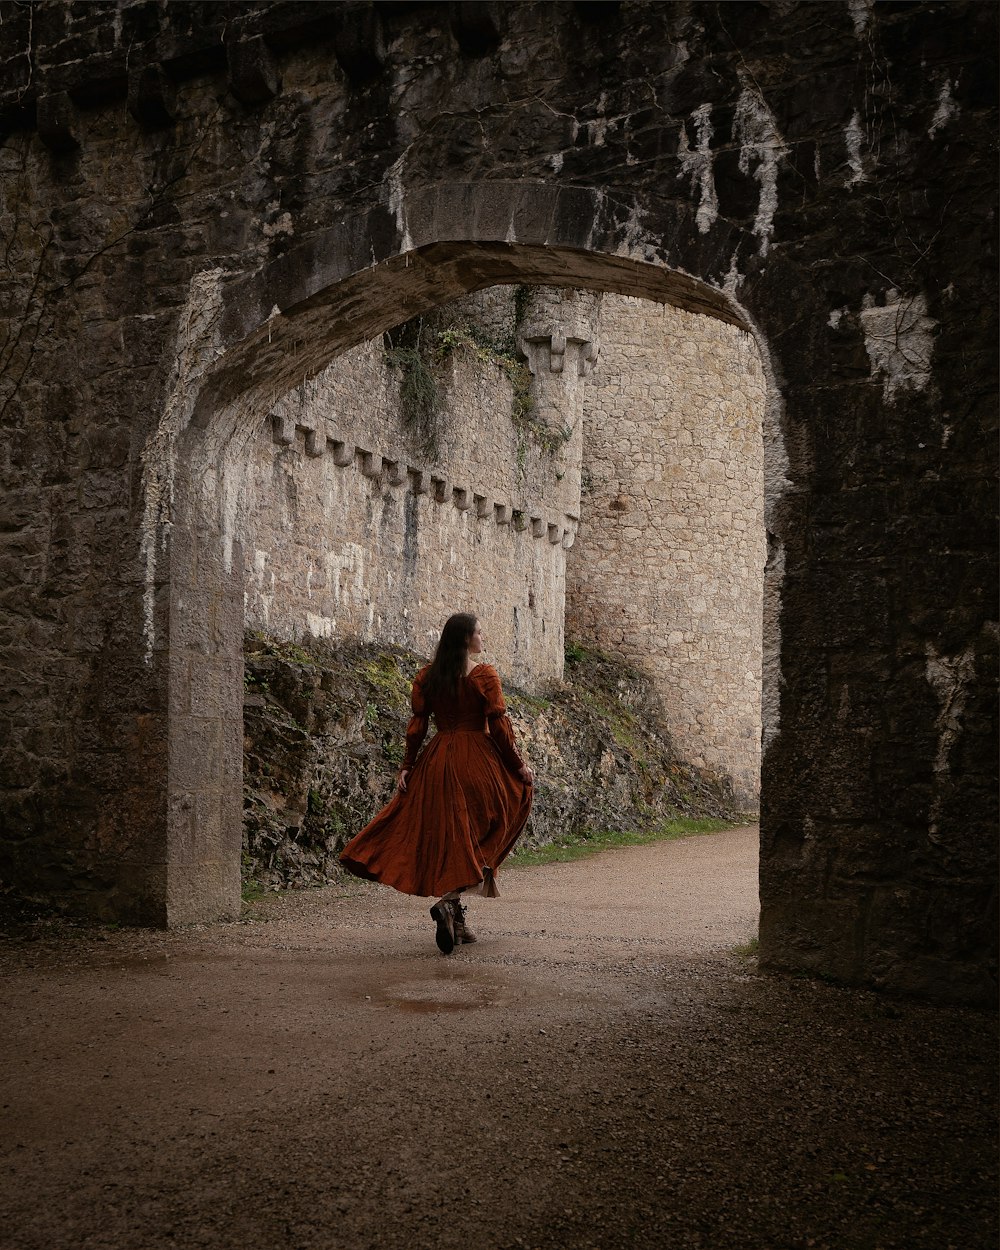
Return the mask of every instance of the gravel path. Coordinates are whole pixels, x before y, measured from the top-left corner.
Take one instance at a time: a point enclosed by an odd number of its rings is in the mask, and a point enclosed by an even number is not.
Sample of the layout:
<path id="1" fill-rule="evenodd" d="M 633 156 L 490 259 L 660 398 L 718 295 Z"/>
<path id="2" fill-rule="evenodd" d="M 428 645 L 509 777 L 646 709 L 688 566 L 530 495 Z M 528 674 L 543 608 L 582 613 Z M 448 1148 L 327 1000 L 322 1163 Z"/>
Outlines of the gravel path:
<path id="1" fill-rule="evenodd" d="M 755 828 L 602 853 L 578 863 L 504 871 L 501 900 L 471 902 L 469 921 L 481 940 L 445 959 L 435 950 L 426 903 L 360 884 L 264 900 L 241 922 L 166 934 L 52 927 L 4 944 L 4 1071 L 0 1240 L 3 1250 L 160 1250 L 164 1247 L 264 1250 L 610 1250 L 614 1248 L 972 1250 L 996 1245 L 996 1018 L 759 974 L 752 958 L 734 952 L 757 928 Z"/>

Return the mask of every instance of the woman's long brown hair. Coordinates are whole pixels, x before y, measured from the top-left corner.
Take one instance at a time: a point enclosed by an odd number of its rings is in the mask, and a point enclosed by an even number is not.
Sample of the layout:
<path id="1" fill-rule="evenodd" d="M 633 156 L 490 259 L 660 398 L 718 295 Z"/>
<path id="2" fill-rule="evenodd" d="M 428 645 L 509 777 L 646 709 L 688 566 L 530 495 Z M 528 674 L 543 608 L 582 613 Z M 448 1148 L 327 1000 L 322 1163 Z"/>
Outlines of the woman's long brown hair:
<path id="1" fill-rule="evenodd" d="M 475 630 L 478 618 L 470 613 L 457 613 L 448 618 L 443 628 L 433 659 L 423 683 L 426 696 L 431 703 L 442 697 L 452 696 L 456 693 L 460 677 L 464 676 L 469 642 Z"/>

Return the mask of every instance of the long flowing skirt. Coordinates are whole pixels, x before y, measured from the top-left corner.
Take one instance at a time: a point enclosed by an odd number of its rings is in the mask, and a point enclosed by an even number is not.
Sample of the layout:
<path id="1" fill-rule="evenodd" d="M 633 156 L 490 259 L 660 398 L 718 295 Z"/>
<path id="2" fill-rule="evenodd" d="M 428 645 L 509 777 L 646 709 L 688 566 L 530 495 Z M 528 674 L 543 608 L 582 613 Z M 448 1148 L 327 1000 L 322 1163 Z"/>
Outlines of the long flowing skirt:
<path id="1" fill-rule="evenodd" d="M 495 896 L 494 873 L 513 847 L 529 816 L 533 790 L 506 768 L 492 739 L 482 730 L 439 731 L 427 745 L 408 777 L 407 791 L 397 793 L 386 807 L 347 844 L 339 860 L 355 876 L 389 885 L 403 893 L 437 898 L 451 891 L 482 887 L 487 896 Z"/>

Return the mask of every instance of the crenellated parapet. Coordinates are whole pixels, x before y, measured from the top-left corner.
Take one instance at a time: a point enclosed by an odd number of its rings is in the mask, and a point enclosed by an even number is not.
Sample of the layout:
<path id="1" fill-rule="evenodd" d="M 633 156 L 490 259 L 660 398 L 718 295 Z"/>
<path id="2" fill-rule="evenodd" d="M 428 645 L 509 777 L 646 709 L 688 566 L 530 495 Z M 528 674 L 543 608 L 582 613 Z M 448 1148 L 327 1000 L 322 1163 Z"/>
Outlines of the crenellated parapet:
<path id="1" fill-rule="evenodd" d="M 492 522 L 568 550 L 573 545 L 579 524 L 579 515 L 567 513 L 556 515 L 525 500 L 498 498 L 484 487 L 457 482 L 439 469 L 409 463 L 403 458 L 368 449 L 348 439 L 338 438 L 329 425 L 305 424 L 302 417 L 277 412 L 272 415 L 272 442 L 283 449 L 296 446 L 301 435 L 304 454 L 314 459 L 329 454 L 337 467 L 353 470 L 383 486 L 402 489 L 418 496 L 426 496 L 439 505 L 474 514 L 477 520 Z"/>
<path id="2" fill-rule="evenodd" d="M 579 511 L 583 456 L 583 419 L 585 388 L 597 365 L 599 353 L 597 327 L 601 297 L 592 293 L 545 288 L 533 293 L 529 313 L 517 333 L 518 349 L 525 358 L 531 377 L 533 413 L 537 422 L 564 440 L 560 461 L 560 471 L 565 489 L 575 501 L 575 511 Z"/>

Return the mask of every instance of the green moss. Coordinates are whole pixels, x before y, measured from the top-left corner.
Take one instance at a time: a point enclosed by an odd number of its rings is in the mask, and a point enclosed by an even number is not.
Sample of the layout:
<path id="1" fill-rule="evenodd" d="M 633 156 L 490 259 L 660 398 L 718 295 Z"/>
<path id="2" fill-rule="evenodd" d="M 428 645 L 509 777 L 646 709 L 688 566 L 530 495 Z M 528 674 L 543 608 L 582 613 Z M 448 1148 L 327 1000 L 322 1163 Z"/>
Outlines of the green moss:
<path id="1" fill-rule="evenodd" d="M 545 711 L 552 706 L 552 700 L 543 696 L 529 694 L 522 691 L 508 693 L 506 700 L 509 709 L 516 712 L 527 709 L 537 712 Z"/>
<path id="2" fill-rule="evenodd" d="M 366 682 L 373 687 L 396 709 L 409 707 L 411 685 L 414 673 L 402 667 L 397 656 L 393 654 L 383 653 L 372 660 L 362 663 L 360 670 Z"/>
<path id="3" fill-rule="evenodd" d="M 605 850 L 628 846 L 643 845 L 665 840 L 674 840 L 718 832 L 727 829 L 739 827 L 737 822 L 719 820 L 677 817 L 646 830 L 624 832 L 600 830 L 582 830 L 574 835 L 568 835 L 559 841 L 536 847 L 517 847 L 508 861 L 512 866 L 531 866 L 556 862 L 570 862 Z"/>
<path id="4" fill-rule="evenodd" d="M 249 632 L 245 640 L 244 651 L 247 655 L 270 657 L 291 663 L 313 667 L 317 667 L 318 659 L 303 647 L 293 642 L 274 639 L 263 635 L 258 632 Z M 246 680 L 255 680 L 252 676 Z"/>
<path id="5" fill-rule="evenodd" d="M 397 736 L 387 735 L 382 739 L 382 748 L 384 757 L 398 767 L 401 765 L 405 755 L 405 745 Z"/>
<path id="6" fill-rule="evenodd" d="M 524 285 L 519 285 L 514 288 L 513 295 L 514 317 L 514 334 L 523 323 L 533 294 L 532 288 Z"/>
<path id="7" fill-rule="evenodd" d="M 553 454 L 570 439 L 573 431 L 566 426 L 553 430 L 533 416 L 530 370 L 517 351 L 516 332 L 531 296 L 528 287 L 515 290 L 515 325 L 511 333 L 499 338 L 483 327 L 472 323 L 459 322 L 435 331 L 420 316 L 383 335 L 385 360 L 390 367 L 401 372 L 400 397 L 403 418 L 413 431 L 423 452 L 434 459 L 438 452 L 437 426 L 441 407 L 440 371 L 444 363 L 455 353 L 466 353 L 485 366 L 494 366 L 501 370 L 511 387 L 511 418 L 520 435 L 549 454 Z M 517 462 L 523 468 L 527 448 L 520 447 Z"/>
<path id="8" fill-rule="evenodd" d="M 420 450 L 431 459 L 436 459 L 438 452 L 438 421 L 440 402 L 431 334 L 425 335 L 423 318 L 418 317 L 386 333 L 383 337 L 385 361 L 390 368 L 400 373 L 400 402 L 403 421 L 409 427 Z"/>

